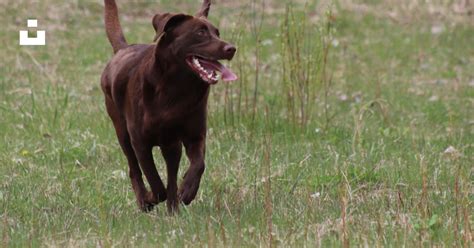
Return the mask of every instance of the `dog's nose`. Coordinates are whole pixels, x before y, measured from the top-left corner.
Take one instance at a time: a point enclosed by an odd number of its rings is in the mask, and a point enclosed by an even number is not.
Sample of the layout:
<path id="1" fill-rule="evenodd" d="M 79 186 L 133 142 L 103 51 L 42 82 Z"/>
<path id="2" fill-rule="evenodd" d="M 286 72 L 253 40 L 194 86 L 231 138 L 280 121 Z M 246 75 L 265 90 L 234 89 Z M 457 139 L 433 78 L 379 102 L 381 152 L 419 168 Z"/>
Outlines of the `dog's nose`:
<path id="1" fill-rule="evenodd" d="M 231 59 L 234 55 L 236 51 L 236 50 L 235 46 L 228 44 L 227 43 L 224 47 L 224 51 L 227 56 Z"/>

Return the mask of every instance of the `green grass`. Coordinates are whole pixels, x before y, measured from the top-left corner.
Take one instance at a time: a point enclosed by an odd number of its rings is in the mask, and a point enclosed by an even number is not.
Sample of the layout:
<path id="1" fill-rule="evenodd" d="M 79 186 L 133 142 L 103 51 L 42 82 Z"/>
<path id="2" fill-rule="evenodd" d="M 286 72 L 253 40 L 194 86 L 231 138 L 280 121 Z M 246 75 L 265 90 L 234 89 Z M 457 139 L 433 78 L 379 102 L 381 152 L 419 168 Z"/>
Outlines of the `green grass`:
<path id="1" fill-rule="evenodd" d="M 35 4 L 13 1 L 0 2 L 0 58 L 0 246 L 147 246 L 306 246 L 416 246 L 472 247 L 473 243 L 474 57 L 474 24 L 471 16 L 451 13 L 450 6 L 439 3 L 443 14 L 430 13 L 427 4 L 416 3 L 416 8 L 407 10 L 391 1 L 336 1 L 327 20 L 323 3 L 296 1 L 288 10 L 284 1 L 266 1 L 263 13 L 261 3 L 218 1 L 211 10 L 210 19 L 220 26 L 223 37 L 239 46 L 238 54 L 230 65 L 241 79 L 231 84 L 221 83 L 213 87 L 210 99 L 209 128 L 207 143 L 206 171 L 196 200 L 175 216 L 168 216 L 164 203 L 148 214 L 138 210 L 128 177 L 126 161 L 118 145 L 111 122 L 106 113 L 99 84 L 100 74 L 112 53 L 102 25 L 102 6 L 92 1 L 63 1 L 44 0 Z M 199 5 L 194 1 L 163 1 L 160 5 L 153 1 L 119 1 L 122 23 L 129 43 L 151 42 L 154 35 L 150 20 L 155 11 L 196 11 Z M 39 27 L 47 30 L 48 45 L 44 47 L 18 47 L 18 30 L 26 26 L 26 17 L 39 18 Z M 156 148 L 155 160 L 162 177 L 166 177 L 164 163 Z M 183 157 L 180 174 L 185 171 L 189 161 Z M 441 34 L 433 33 L 432 27 L 443 27 Z M 288 14 L 295 22 L 283 23 Z M 292 31 L 285 36 L 285 27 Z M 454 152 L 445 152 L 452 145 Z M 324 63 L 324 51 L 329 55 Z"/>

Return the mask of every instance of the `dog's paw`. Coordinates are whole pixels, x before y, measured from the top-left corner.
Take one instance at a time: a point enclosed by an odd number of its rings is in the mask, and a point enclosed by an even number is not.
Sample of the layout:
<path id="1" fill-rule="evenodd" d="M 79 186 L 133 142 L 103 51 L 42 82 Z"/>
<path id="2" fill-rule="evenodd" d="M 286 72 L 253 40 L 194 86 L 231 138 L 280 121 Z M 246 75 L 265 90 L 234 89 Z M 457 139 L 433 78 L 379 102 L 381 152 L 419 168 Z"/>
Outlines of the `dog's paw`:
<path id="1" fill-rule="evenodd" d="M 198 188 L 196 187 L 192 187 L 181 187 L 178 193 L 178 199 L 186 205 L 189 205 L 194 199 L 197 193 Z"/>
<path id="2" fill-rule="evenodd" d="M 163 202 L 167 200 L 167 195 L 165 191 L 164 193 L 162 192 L 158 193 L 158 195 L 153 194 L 151 191 L 148 191 L 146 194 L 145 201 L 146 201 L 152 204 L 157 204 Z"/>
<path id="3" fill-rule="evenodd" d="M 150 191 L 148 191 L 141 197 L 137 197 L 137 203 L 141 211 L 142 210 L 144 212 L 148 212 L 152 210 L 153 210 L 154 206 L 166 200 L 166 194 L 160 196 L 160 195 L 157 196 Z"/>
<path id="4" fill-rule="evenodd" d="M 171 201 L 169 200 L 167 201 L 167 205 L 168 213 L 171 215 L 178 214 L 179 212 L 179 201 L 176 199 Z"/>
<path id="5" fill-rule="evenodd" d="M 155 205 L 156 204 L 152 204 L 144 201 L 140 203 L 139 202 L 139 207 L 141 211 L 145 212 L 149 212 L 152 211 Z"/>
<path id="6" fill-rule="evenodd" d="M 156 203 L 151 202 L 143 198 L 144 199 L 137 199 L 137 203 L 141 211 L 145 212 L 149 212 L 153 210 L 153 209 L 156 204 Z"/>

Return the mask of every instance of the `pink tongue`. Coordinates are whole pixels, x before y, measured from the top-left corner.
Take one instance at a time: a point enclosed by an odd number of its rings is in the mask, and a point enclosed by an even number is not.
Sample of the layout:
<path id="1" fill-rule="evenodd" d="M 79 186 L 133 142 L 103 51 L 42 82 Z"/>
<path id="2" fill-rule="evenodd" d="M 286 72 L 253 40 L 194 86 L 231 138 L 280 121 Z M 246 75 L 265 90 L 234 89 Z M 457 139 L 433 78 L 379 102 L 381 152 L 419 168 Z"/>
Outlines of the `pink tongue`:
<path id="1" fill-rule="evenodd" d="M 217 61 L 212 61 L 200 60 L 198 61 L 202 64 L 200 65 L 211 67 L 211 68 L 220 72 L 221 72 L 222 80 L 225 81 L 234 81 L 238 79 L 238 77 L 229 69 L 222 64 Z"/>
<path id="2" fill-rule="evenodd" d="M 222 74 L 222 80 L 225 81 L 234 81 L 238 79 L 238 77 L 229 69 L 222 65 L 221 70 L 220 70 Z"/>

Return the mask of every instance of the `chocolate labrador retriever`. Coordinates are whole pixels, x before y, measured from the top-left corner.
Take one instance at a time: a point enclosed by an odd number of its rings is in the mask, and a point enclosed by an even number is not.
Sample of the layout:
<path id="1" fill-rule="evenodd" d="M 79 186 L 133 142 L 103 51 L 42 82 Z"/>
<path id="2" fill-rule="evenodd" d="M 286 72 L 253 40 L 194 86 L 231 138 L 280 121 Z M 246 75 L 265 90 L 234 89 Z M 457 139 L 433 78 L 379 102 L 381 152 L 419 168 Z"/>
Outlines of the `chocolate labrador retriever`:
<path id="1" fill-rule="evenodd" d="M 236 80 L 237 76 L 217 60 L 231 60 L 236 52 L 235 47 L 219 38 L 219 30 L 207 20 L 210 4 L 210 0 L 204 0 L 200 11 L 194 16 L 180 13 L 176 14 L 168 13 L 156 14 L 151 21 L 156 32 L 153 44 L 143 44 L 131 45 L 127 44 L 119 22 L 117 6 L 114 0 L 105 0 L 105 26 L 107 35 L 115 54 L 102 73 L 101 86 L 105 96 L 106 109 L 113 123 L 121 147 L 128 161 L 130 178 L 137 202 L 141 210 L 148 211 L 160 202 L 167 200 L 168 211 L 173 212 L 177 210 L 179 202 L 189 204 L 196 196 L 205 166 L 205 149 L 207 106 L 210 85 L 217 83 L 220 78 L 224 81 Z M 165 187 L 154 164 L 152 150 L 153 146 L 159 146 L 167 168 L 167 187 Z M 178 191 L 177 176 L 183 145 L 190 164 Z M 143 171 L 152 191 L 150 193 L 145 186 L 142 176 Z"/>

